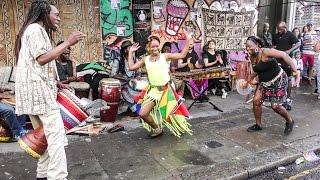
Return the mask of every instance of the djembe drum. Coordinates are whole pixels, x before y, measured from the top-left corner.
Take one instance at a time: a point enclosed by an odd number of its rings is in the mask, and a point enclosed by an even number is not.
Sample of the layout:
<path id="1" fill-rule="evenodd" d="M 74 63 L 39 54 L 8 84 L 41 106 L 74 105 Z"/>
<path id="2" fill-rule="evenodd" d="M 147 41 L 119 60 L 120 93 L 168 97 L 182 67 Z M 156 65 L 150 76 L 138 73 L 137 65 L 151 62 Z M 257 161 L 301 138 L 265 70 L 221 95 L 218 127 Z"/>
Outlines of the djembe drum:
<path id="1" fill-rule="evenodd" d="M 43 126 L 44 125 L 40 125 L 39 127 L 21 137 L 18 142 L 21 148 L 25 150 L 28 154 L 35 158 L 39 159 L 42 154 L 46 151 L 47 147 L 47 141 L 44 133 Z"/>
<path id="2" fill-rule="evenodd" d="M 130 103 L 134 103 L 134 98 L 139 95 L 141 91 L 145 89 L 148 85 L 148 81 L 145 79 L 133 79 L 129 81 L 128 85 L 129 86 L 121 91 L 122 96 L 126 101 Z"/>
<path id="3" fill-rule="evenodd" d="M 80 99 L 76 96 L 70 91 L 66 89 L 62 89 L 64 90 L 59 91 L 57 95 L 57 101 L 60 107 L 60 111 L 61 115 L 64 125 L 65 129 L 68 130 L 78 125 L 85 120 L 89 116 L 81 109 L 83 108 L 80 102 Z M 20 139 L 18 142 L 21 148 L 22 148 L 29 154 L 35 158 L 39 158 L 46 151 L 47 147 L 47 141 L 43 129 L 43 125 L 40 125 L 39 127 L 28 133 L 22 137 Z"/>
<path id="4" fill-rule="evenodd" d="M 75 90 L 75 95 L 80 98 L 80 99 L 84 97 L 87 98 L 89 97 L 90 87 L 90 85 L 88 83 L 84 82 L 73 82 L 69 83 L 69 86 Z"/>
<path id="5" fill-rule="evenodd" d="M 116 118 L 118 112 L 118 108 L 121 94 L 121 84 L 119 80 L 111 78 L 103 78 L 99 83 L 99 92 L 100 98 L 107 102 L 107 103 L 110 108 L 108 109 L 106 109 L 100 110 L 100 120 L 106 122 L 113 122 L 117 119 Z"/>

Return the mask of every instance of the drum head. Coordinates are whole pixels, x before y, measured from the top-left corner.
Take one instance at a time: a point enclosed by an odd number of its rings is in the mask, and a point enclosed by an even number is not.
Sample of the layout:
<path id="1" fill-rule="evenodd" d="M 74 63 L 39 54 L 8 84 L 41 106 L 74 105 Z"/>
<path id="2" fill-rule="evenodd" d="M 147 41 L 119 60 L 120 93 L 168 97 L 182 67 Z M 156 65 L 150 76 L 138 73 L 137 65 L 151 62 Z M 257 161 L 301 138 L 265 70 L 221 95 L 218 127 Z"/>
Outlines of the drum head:
<path id="1" fill-rule="evenodd" d="M 90 89 L 90 85 L 88 83 L 84 82 L 73 82 L 69 83 L 69 86 L 74 89 L 77 90 L 85 90 Z"/>
<path id="2" fill-rule="evenodd" d="M 253 90 L 252 86 L 250 84 L 246 87 L 248 88 L 241 88 L 241 84 L 246 80 L 242 79 L 238 79 L 236 83 L 236 88 L 238 93 L 242 95 L 246 95 L 250 94 Z"/>
<path id="3" fill-rule="evenodd" d="M 142 80 L 133 79 L 129 81 L 129 84 L 130 88 L 131 88 L 137 91 L 140 91 L 144 89 L 148 86 L 148 81 L 144 80 L 140 79 Z"/>
<path id="4" fill-rule="evenodd" d="M 110 78 L 102 78 L 104 79 L 100 80 L 99 84 L 102 85 L 108 84 L 109 85 L 117 85 L 118 86 L 119 85 L 120 87 L 121 84 L 119 80 L 118 79 Z"/>

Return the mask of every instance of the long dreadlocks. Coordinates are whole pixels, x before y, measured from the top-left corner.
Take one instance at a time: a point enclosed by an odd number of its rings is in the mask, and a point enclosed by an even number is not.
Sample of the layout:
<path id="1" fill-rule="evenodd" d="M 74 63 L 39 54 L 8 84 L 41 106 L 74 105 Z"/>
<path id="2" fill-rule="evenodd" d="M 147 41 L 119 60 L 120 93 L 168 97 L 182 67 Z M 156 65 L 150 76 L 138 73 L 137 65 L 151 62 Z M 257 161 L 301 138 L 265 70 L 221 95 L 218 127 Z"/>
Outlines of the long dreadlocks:
<path id="1" fill-rule="evenodd" d="M 40 22 L 41 21 L 44 25 L 46 31 L 51 40 L 52 38 L 52 31 L 54 31 L 52 23 L 51 23 L 49 15 L 51 10 L 51 7 L 48 1 L 46 0 L 34 0 L 32 3 L 30 8 L 26 19 L 17 36 L 16 42 L 15 45 L 15 54 L 16 62 L 17 64 L 20 49 L 21 47 L 21 39 L 24 32 L 29 25 L 36 22 Z"/>

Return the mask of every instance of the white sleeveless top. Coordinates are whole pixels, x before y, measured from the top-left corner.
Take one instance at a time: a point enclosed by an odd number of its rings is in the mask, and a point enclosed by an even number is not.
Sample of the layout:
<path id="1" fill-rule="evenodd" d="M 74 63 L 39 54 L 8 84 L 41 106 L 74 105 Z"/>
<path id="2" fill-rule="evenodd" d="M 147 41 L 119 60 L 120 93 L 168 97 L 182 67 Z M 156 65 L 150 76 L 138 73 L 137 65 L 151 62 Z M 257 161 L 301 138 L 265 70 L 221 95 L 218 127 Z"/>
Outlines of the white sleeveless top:
<path id="1" fill-rule="evenodd" d="M 170 80 L 169 69 L 170 69 L 169 65 L 166 60 L 165 56 L 161 53 L 158 60 L 154 62 L 152 61 L 150 61 L 150 56 L 147 56 L 145 60 L 145 63 L 147 71 L 148 79 L 151 86 L 163 86 L 167 84 Z"/>

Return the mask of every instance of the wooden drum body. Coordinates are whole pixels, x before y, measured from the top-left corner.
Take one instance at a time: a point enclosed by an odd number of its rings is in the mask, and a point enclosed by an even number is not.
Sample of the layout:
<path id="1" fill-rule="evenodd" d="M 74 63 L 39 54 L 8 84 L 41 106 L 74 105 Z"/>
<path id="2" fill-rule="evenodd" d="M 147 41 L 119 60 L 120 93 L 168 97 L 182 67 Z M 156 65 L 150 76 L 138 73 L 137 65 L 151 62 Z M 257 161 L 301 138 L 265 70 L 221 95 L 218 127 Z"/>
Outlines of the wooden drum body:
<path id="1" fill-rule="evenodd" d="M 66 130 L 72 129 L 72 128 L 77 126 L 89 116 L 81 109 L 82 107 L 80 103 L 80 99 L 76 96 L 70 91 L 66 89 L 62 89 L 64 90 L 59 91 L 57 95 L 57 101 L 60 108 L 60 113 Z M 29 154 L 35 158 L 39 158 L 46 151 L 47 147 L 47 141 L 43 129 L 43 125 L 40 125 L 39 127 L 21 137 L 18 142 L 21 148 L 22 148 Z"/>
<path id="2" fill-rule="evenodd" d="M 249 76 L 249 71 L 248 62 L 242 61 L 240 62 L 238 62 L 236 68 L 236 79 L 247 79 Z"/>
<path id="3" fill-rule="evenodd" d="M 100 111 L 100 120 L 106 122 L 114 122 L 116 119 L 119 104 L 120 100 L 121 92 L 121 84 L 119 80 L 111 78 L 103 78 L 99 83 L 99 92 L 100 98 L 107 102 L 108 106 L 110 106 L 110 108 L 109 109 L 105 109 Z"/>
<path id="4" fill-rule="evenodd" d="M 75 90 L 75 95 L 80 98 L 80 99 L 84 97 L 84 98 L 88 98 L 89 96 L 90 89 L 90 85 L 88 83 L 84 82 L 72 82 L 68 84 L 70 85 L 69 86 Z"/>
<path id="5" fill-rule="evenodd" d="M 47 141 L 44 133 L 43 126 L 42 124 L 41 126 L 40 126 L 34 130 L 26 134 L 22 137 L 20 138 L 18 142 L 21 148 L 25 150 L 28 154 L 35 158 L 39 159 L 42 154 L 46 151 L 47 147 Z"/>

